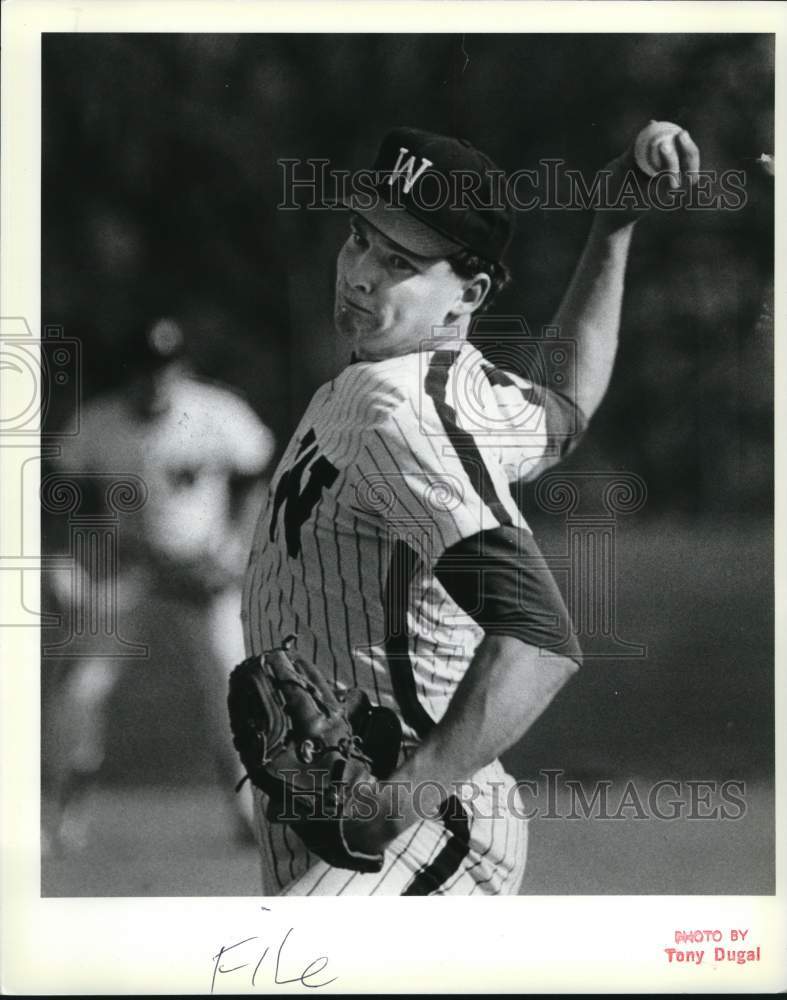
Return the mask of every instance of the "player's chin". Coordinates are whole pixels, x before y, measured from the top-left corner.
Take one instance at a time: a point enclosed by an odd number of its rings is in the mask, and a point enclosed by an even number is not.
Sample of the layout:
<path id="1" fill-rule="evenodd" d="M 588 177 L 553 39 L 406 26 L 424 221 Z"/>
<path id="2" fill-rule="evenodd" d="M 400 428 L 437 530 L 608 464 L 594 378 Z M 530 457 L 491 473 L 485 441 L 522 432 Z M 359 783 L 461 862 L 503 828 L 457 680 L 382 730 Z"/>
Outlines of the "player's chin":
<path id="1" fill-rule="evenodd" d="M 363 313 L 341 304 L 336 304 L 334 311 L 334 324 L 339 333 L 355 339 L 373 334 L 377 327 L 376 318 L 370 314 Z"/>

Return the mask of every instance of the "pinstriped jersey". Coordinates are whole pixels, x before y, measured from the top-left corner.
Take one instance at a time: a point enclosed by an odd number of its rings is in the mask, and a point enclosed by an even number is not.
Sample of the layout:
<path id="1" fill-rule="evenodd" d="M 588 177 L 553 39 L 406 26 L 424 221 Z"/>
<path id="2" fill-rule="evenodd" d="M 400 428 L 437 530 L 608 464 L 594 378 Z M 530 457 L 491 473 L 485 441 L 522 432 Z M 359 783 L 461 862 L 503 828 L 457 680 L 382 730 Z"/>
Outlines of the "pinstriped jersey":
<path id="1" fill-rule="evenodd" d="M 259 520 L 246 575 L 242 613 L 248 655 L 257 654 L 296 633 L 299 651 L 321 667 L 338 685 L 363 687 L 374 701 L 398 711 L 407 741 L 416 742 L 441 718 L 485 631 L 455 602 L 433 572 L 439 557 L 462 540 L 505 524 L 530 532 L 511 495 L 510 482 L 531 477 L 560 456 L 550 446 L 548 393 L 521 377 L 495 368 L 467 341 L 457 345 L 373 362 L 354 362 L 316 392 L 278 466 Z"/>

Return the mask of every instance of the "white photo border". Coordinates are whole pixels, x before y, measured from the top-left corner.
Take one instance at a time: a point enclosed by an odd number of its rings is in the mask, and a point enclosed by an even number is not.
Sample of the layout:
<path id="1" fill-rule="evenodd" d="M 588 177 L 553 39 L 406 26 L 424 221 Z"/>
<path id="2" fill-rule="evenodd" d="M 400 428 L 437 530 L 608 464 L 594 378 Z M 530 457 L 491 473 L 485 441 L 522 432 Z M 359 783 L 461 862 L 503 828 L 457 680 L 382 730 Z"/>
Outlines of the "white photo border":
<path id="1" fill-rule="evenodd" d="M 274 952 L 285 939 L 287 952 L 280 979 L 289 978 L 323 955 L 329 959 L 310 984 L 336 977 L 323 992 L 771 992 L 787 988 L 785 760 L 785 678 L 776 669 L 777 747 L 777 891 L 774 897 L 525 897 L 486 899 L 373 899 L 155 898 L 57 899 L 40 897 L 39 773 L 40 699 L 38 629 L 24 626 L 3 630 L 0 680 L 2 898 L 0 972 L 3 992 L 25 994 L 117 994 L 208 993 L 305 992 L 301 981 L 252 983 L 247 972 L 213 977 L 218 949 L 251 937 Z M 41 34 L 48 32 L 442 32 L 446 30 L 542 32 L 774 32 L 777 39 L 777 123 L 782 122 L 787 12 L 779 3 L 627 3 L 435 2 L 299 3 L 79 0 L 75 3 L 7 0 L 2 9 L 2 248 L 0 308 L 4 323 L 22 317 L 34 336 L 40 328 L 40 208 Z M 19 453 L 0 447 L 4 557 L 15 551 L 32 594 L 39 584 L 34 560 L 40 544 L 38 518 L 26 517 L 24 538 L 18 538 L 25 498 L 39 495 L 34 461 L 25 466 L 22 496 Z M 763 950 L 759 964 L 691 967 L 666 964 L 663 951 L 674 939 L 674 927 L 746 927 Z M 776 326 L 785 317 L 785 207 L 782 187 L 777 182 Z M 784 450 L 776 457 L 776 553 L 784 550 Z M 3 606 L 18 604 L 20 572 L 1 572 Z M 777 615 L 776 663 L 785 663 L 785 617 Z M 784 563 L 777 566 L 776 607 L 786 606 Z M 784 164 L 784 128 L 777 132 L 776 164 Z M 785 372 L 784 346 L 776 339 L 776 370 Z M 784 426 L 784 403 L 777 392 L 777 429 Z"/>

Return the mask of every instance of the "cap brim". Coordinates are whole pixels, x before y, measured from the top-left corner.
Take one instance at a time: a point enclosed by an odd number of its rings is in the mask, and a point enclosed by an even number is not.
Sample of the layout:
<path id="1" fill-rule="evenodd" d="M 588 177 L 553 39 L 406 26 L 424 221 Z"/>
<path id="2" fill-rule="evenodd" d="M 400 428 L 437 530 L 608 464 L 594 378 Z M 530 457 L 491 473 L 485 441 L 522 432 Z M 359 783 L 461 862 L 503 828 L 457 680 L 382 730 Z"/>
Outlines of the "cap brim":
<path id="1" fill-rule="evenodd" d="M 371 208 L 361 210 L 346 201 L 346 207 L 368 222 L 389 239 L 411 253 L 424 257 L 442 257 L 451 256 L 463 249 L 463 245 L 445 236 L 429 226 L 401 207 L 388 205 L 381 201 Z"/>

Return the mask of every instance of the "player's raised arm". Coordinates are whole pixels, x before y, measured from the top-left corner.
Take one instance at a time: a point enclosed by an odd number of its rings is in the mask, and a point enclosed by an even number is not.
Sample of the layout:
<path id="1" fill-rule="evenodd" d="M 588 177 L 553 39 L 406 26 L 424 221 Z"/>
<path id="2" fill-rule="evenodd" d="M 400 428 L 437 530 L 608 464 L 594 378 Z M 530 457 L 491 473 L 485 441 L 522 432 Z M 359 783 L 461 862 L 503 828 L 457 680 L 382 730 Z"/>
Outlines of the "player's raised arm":
<path id="1" fill-rule="evenodd" d="M 562 336 L 575 342 L 577 366 L 574 401 L 589 420 L 603 399 L 609 383 L 617 350 L 625 272 L 634 225 L 643 212 L 635 209 L 603 207 L 596 212 L 588 238 L 571 281 L 553 321 L 560 328 Z M 668 171 L 670 186 L 676 188 L 692 183 L 699 168 L 699 151 L 686 130 L 661 130 L 653 142 L 646 141 L 653 126 L 667 123 L 652 123 L 640 133 L 634 144 L 605 168 L 610 174 L 608 189 L 613 201 L 628 179 L 642 188 L 648 172 Z"/>

